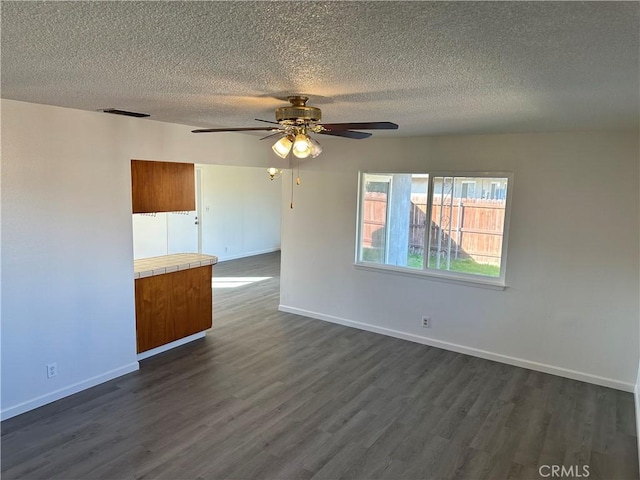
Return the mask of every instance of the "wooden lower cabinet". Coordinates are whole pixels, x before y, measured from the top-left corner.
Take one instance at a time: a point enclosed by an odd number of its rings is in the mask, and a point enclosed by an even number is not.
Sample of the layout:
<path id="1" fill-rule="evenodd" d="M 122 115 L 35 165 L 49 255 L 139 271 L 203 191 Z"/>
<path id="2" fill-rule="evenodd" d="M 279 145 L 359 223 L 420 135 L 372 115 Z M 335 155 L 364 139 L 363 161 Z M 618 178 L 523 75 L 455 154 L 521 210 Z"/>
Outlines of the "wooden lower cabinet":
<path id="1" fill-rule="evenodd" d="M 142 278 L 135 279 L 135 298 L 137 341 L 137 352 L 140 353 L 205 330 L 212 326 L 212 265 Z"/>

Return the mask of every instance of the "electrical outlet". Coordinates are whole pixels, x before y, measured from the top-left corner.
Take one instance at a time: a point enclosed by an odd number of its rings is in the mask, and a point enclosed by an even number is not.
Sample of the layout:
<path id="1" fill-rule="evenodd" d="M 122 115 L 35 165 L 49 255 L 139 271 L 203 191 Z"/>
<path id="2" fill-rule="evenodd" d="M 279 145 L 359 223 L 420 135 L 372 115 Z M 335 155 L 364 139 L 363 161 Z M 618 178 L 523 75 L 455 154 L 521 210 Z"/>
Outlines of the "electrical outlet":
<path id="1" fill-rule="evenodd" d="M 57 363 L 47 364 L 47 378 L 51 378 L 57 375 Z"/>
<path id="2" fill-rule="evenodd" d="M 423 316 L 422 319 L 422 326 L 425 328 L 430 328 L 431 326 L 431 318 L 426 316 Z"/>

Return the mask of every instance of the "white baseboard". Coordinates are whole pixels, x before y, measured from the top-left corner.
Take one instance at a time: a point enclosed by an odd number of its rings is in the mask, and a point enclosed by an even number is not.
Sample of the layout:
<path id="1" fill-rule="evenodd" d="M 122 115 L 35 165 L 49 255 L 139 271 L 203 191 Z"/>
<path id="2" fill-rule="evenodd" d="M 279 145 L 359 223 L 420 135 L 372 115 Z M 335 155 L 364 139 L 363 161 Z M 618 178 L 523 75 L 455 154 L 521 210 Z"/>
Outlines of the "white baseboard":
<path id="1" fill-rule="evenodd" d="M 55 391 L 35 398 L 0 411 L 0 420 L 5 420 L 18 415 L 45 405 L 92 387 L 137 370 L 139 369 L 139 365 L 137 361 L 121 367 L 90 378 Z"/>
<path id="2" fill-rule="evenodd" d="M 137 355 L 137 360 L 139 361 L 160 353 L 164 352 L 177 347 L 198 339 L 205 337 L 207 331 L 203 331 L 183 338 L 169 343 L 141 353 Z"/>
<path id="3" fill-rule="evenodd" d="M 387 328 L 372 325 L 311 311 L 288 306 L 280 304 L 278 310 L 312 318 L 389 336 L 460 353 L 546 373 L 629 392 L 634 392 L 634 385 L 630 383 L 555 366 L 474 348 L 421 336 Z"/>
<path id="4" fill-rule="evenodd" d="M 242 258 L 258 255 L 280 251 L 280 247 L 275 248 L 271 248 L 267 249 L 248 252 L 225 256 L 218 256 L 218 262 L 220 262 Z M 215 265 L 214 268 L 215 270 Z"/>
<path id="5" fill-rule="evenodd" d="M 635 411 L 636 423 L 636 431 L 638 448 L 639 462 L 639 468 L 640 466 L 640 366 L 639 368 L 638 377 L 637 382 L 634 389 Z"/>

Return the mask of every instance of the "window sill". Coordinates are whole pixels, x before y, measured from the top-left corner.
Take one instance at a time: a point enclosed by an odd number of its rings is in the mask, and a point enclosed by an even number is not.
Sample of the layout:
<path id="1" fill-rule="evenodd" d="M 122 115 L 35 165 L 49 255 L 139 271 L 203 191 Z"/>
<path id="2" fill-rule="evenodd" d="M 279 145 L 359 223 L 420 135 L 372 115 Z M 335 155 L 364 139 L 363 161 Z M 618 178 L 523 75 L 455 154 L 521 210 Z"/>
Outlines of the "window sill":
<path id="1" fill-rule="evenodd" d="M 494 280 L 486 278 L 475 278 L 465 275 L 464 276 L 453 273 L 447 273 L 432 271 L 420 270 L 369 263 L 359 263 L 354 263 L 354 267 L 358 269 L 413 277 L 417 277 L 429 280 L 481 288 L 496 290 L 504 290 L 508 287 L 499 278 Z"/>

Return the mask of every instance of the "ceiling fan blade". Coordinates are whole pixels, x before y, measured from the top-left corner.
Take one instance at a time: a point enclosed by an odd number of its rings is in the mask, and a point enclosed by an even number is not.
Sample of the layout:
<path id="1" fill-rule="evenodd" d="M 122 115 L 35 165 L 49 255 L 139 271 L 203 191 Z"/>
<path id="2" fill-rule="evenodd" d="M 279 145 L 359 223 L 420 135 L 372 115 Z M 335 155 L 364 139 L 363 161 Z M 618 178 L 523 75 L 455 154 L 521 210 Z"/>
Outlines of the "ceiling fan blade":
<path id="1" fill-rule="evenodd" d="M 318 134 L 336 136 L 354 139 L 363 139 L 372 136 L 372 134 L 367 132 L 361 132 L 357 131 L 345 130 L 333 131 L 327 130 L 325 131 L 318 132 Z"/>
<path id="2" fill-rule="evenodd" d="M 280 131 L 278 131 L 278 132 L 265 136 L 259 139 L 260 140 L 264 140 L 275 136 L 280 135 L 284 132 Z"/>
<path id="3" fill-rule="evenodd" d="M 273 124 L 279 125 L 279 123 L 277 122 L 271 121 L 260 119 L 256 119 L 258 118 L 254 119 L 257 121 Z"/>
<path id="4" fill-rule="evenodd" d="M 322 124 L 322 126 L 328 130 L 334 131 L 345 130 L 360 129 L 369 130 L 398 129 L 398 125 L 394 123 L 390 122 L 363 122 L 357 123 L 342 123 Z"/>
<path id="5" fill-rule="evenodd" d="M 280 129 L 273 127 L 242 127 L 238 128 L 222 128 L 200 129 L 192 130 L 192 133 L 202 133 L 223 132 L 229 132 L 252 131 L 275 131 Z"/>

